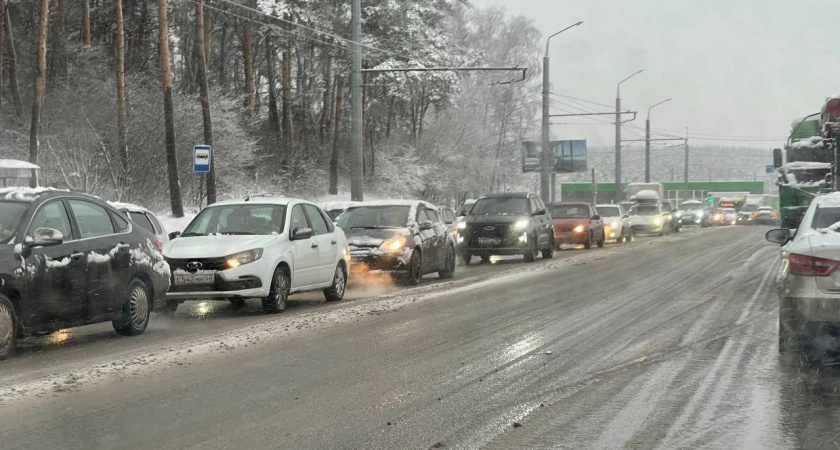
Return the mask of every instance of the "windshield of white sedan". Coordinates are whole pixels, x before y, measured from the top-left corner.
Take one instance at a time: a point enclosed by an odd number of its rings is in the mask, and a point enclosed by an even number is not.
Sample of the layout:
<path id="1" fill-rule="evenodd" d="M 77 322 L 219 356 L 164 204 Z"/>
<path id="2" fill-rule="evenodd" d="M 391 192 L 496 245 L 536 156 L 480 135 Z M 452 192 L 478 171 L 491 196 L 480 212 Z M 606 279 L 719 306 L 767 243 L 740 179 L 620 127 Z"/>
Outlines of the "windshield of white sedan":
<path id="1" fill-rule="evenodd" d="M 469 215 L 521 215 L 529 213 L 528 198 L 486 198 L 478 201 L 473 208 Z"/>
<path id="2" fill-rule="evenodd" d="M 3 244 L 11 242 L 16 234 L 21 219 L 30 205 L 18 202 L 0 202 L 0 244 Z"/>
<path id="3" fill-rule="evenodd" d="M 702 210 L 704 209 L 704 205 L 700 204 L 683 204 L 679 206 L 679 210 L 689 210 L 691 211 Z"/>
<path id="4" fill-rule="evenodd" d="M 589 208 L 586 206 L 577 206 L 579 205 L 572 206 L 567 205 L 563 206 L 556 206 L 551 209 L 551 214 L 552 218 L 589 218 Z"/>
<path id="5" fill-rule="evenodd" d="M 209 207 L 200 213 L 183 233 L 182 237 L 213 235 L 263 235 L 278 234 L 283 232 L 285 216 L 285 206 L 279 205 L 225 205 Z"/>
<path id="6" fill-rule="evenodd" d="M 828 228 L 836 230 L 840 228 L 840 207 L 818 207 L 814 213 L 814 217 L 812 221 L 812 228 L 817 229 L 823 229 Z"/>
<path id="7" fill-rule="evenodd" d="M 408 219 L 411 208 L 410 206 L 388 205 L 390 206 L 371 206 L 357 207 L 349 209 L 339 217 L 337 224 L 343 230 L 354 229 L 402 228 L 408 226 Z"/>
<path id="8" fill-rule="evenodd" d="M 632 215 L 655 215 L 659 213 L 657 206 L 653 205 L 636 205 L 631 208 L 630 213 Z"/>
<path id="9" fill-rule="evenodd" d="M 598 207 L 598 211 L 601 216 L 604 217 L 617 217 L 621 216 L 621 214 L 618 207 Z M 553 214 L 552 217 L 554 217 Z"/>

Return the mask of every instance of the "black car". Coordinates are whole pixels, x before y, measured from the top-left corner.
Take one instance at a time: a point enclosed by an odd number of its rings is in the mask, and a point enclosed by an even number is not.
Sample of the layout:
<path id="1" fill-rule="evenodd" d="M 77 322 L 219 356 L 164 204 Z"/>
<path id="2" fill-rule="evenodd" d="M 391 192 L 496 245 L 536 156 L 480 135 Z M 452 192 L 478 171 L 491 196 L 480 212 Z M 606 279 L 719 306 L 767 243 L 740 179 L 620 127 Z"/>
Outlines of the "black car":
<path id="1" fill-rule="evenodd" d="M 110 205 L 92 196 L 41 188 L 0 188 L 0 358 L 13 351 L 16 339 L 24 336 L 49 333 L 60 329 L 112 320 L 115 331 L 122 335 L 138 335 L 147 328 L 151 311 L 162 307 L 169 284 L 169 269 L 160 252 L 161 243 L 148 231 L 132 224 Z"/>
<path id="2" fill-rule="evenodd" d="M 662 215 L 669 215 L 670 217 L 669 221 L 672 233 L 677 233 L 680 231 L 682 224 L 677 215 L 668 201 L 664 201 L 661 203 L 662 209 Z"/>
<path id="3" fill-rule="evenodd" d="M 685 226 L 698 225 L 702 227 L 708 227 L 710 223 L 710 218 L 711 216 L 709 208 L 702 202 L 694 200 L 689 200 L 679 204 L 676 215 L 681 225 Z"/>
<path id="4" fill-rule="evenodd" d="M 555 249 L 552 219 L 541 199 L 536 195 L 528 193 L 500 193 L 482 196 L 475 204 L 469 213 L 458 225 L 458 253 L 463 264 L 469 264 L 473 256 L 478 256 L 487 262 L 492 255 L 524 255 L 525 261 L 534 262 L 540 251 L 544 258 L 552 258 Z"/>
<path id="5" fill-rule="evenodd" d="M 450 278 L 454 276 L 456 256 L 453 238 L 449 229 L 442 219 L 437 207 L 422 201 L 395 201 L 366 202 L 349 207 L 339 218 L 336 225 L 344 230 L 351 258 L 350 272 L 367 271 L 379 271 L 391 273 L 397 279 L 407 284 L 414 285 L 419 283 L 423 275 L 437 272 L 441 278 Z"/>

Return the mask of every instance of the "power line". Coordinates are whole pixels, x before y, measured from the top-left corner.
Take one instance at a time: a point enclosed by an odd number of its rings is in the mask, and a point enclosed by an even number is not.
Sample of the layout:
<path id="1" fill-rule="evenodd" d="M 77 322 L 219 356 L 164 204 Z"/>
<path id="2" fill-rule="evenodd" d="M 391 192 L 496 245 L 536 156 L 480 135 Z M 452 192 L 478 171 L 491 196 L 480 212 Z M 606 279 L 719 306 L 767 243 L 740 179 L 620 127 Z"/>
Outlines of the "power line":
<path id="1" fill-rule="evenodd" d="M 550 95 L 566 98 L 583 102 L 588 103 L 599 106 L 610 108 L 615 108 L 615 105 L 609 105 L 602 103 L 592 101 L 575 97 L 557 93 L 550 93 Z"/>

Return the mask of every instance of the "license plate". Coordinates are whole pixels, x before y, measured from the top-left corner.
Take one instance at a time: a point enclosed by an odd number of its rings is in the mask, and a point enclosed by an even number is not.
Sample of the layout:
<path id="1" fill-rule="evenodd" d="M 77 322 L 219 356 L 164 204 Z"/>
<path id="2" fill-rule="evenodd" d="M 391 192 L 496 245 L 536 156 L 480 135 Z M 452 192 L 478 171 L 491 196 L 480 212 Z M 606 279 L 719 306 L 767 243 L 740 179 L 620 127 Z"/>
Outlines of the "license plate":
<path id="1" fill-rule="evenodd" d="M 478 240 L 478 244 L 482 246 L 498 245 L 500 243 L 500 239 L 498 238 L 493 238 L 479 237 Z"/>
<path id="2" fill-rule="evenodd" d="M 571 233 L 560 233 L 559 232 L 558 237 L 562 239 L 567 239 L 571 237 Z"/>
<path id="3" fill-rule="evenodd" d="M 175 284 L 181 285 L 198 284 L 213 284 L 215 279 L 215 274 L 175 274 Z"/>

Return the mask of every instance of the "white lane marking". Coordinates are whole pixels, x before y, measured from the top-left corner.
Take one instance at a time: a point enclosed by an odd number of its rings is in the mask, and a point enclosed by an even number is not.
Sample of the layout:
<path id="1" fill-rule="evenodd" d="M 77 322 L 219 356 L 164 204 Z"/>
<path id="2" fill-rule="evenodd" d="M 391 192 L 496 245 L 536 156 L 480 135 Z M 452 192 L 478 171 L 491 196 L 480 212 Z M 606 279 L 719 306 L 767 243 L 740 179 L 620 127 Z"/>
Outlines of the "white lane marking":
<path id="1" fill-rule="evenodd" d="M 772 274 L 776 272 L 778 263 L 778 257 L 772 259 L 772 261 L 762 280 L 751 298 L 748 300 L 742 313 L 738 320 L 736 321 L 736 325 L 740 325 L 744 323 L 751 312 L 760 295 L 763 293 L 765 287 Z"/>

